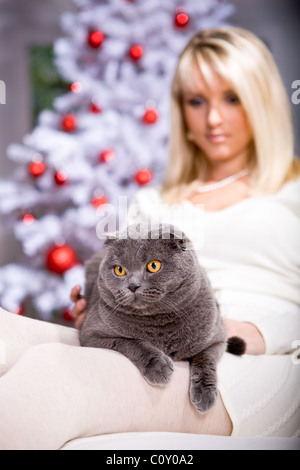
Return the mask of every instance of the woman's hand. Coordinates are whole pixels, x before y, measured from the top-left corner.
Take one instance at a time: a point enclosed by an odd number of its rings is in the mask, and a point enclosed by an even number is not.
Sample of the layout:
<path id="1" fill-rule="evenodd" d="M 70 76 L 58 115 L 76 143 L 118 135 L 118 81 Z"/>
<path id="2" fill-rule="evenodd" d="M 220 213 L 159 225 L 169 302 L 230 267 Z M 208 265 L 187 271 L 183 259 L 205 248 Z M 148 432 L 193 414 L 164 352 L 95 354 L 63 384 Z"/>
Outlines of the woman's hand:
<path id="1" fill-rule="evenodd" d="M 228 337 L 237 336 L 243 339 L 246 343 L 246 354 L 259 355 L 264 354 L 266 350 L 264 341 L 263 337 L 259 331 L 254 324 L 246 322 L 241 322 L 234 320 L 224 318 L 224 322 L 228 333 Z"/>
<path id="2" fill-rule="evenodd" d="M 86 300 L 82 297 L 80 293 L 81 291 L 81 286 L 77 285 L 72 289 L 70 299 L 71 297 L 71 301 L 75 303 L 74 307 L 71 312 L 72 315 L 75 321 L 75 328 L 80 329 L 83 323 L 86 313 L 85 311 L 87 304 Z"/>

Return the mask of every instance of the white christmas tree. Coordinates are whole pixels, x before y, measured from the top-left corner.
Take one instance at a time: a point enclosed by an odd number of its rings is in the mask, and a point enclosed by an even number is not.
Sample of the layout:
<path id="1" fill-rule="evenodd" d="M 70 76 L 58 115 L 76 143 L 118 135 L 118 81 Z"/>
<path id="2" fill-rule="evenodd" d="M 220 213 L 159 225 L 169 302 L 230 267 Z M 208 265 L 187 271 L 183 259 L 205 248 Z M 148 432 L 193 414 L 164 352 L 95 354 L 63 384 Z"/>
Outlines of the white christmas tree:
<path id="1" fill-rule="evenodd" d="M 97 209 L 107 203 L 114 205 L 120 218 L 124 215 L 119 207 L 119 196 L 126 196 L 129 200 L 141 185 L 160 183 L 166 162 L 169 127 L 169 99 L 171 82 L 179 54 L 190 37 L 198 30 L 223 24 L 233 12 L 233 6 L 224 0 L 75 0 L 79 10 L 74 14 L 65 13 L 62 18 L 62 27 L 67 36 L 55 42 L 55 63 L 63 78 L 72 85 L 70 92 L 54 101 L 53 111 L 45 110 L 39 116 L 38 124 L 29 135 L 25 136 L 22 144 L 11 144 L 8 149 L 8 157 L 19 164 L 10 181 L 0 181 L 0 209 L 7 227 L 12 229 L 15 237 L 21 242 L 24 255 L 18 264 L 11 264 L 0 268 L 0 305 L 11 311 L 18 311 L 27 297 L 31 298 L 40 318 L 47 320 L 53 320 L 53 312 L 65 312 L 70 306 L 69 296 L 72 285 L 84 282 L 84 261 L 101 248 L 103 241 L 97 237 L 96 227 L 101 215 Z"/>

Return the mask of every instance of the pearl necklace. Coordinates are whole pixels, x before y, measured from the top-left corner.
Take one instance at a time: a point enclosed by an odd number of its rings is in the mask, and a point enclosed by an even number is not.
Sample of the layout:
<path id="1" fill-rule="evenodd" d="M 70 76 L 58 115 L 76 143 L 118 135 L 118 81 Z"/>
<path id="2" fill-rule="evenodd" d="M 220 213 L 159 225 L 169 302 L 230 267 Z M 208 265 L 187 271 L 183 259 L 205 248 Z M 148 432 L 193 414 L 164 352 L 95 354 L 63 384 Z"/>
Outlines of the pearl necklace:
<path id="1" fill-rule="evenodd" d="M 236 181 L 249 173 L 249 169 L 245 169 L 224 179 L 216 183 L 211 184 L 209 185 L 205 185 L 198 188 L 195 190 L 199 193 L 203 193 L 216 190 L 229 184 L 235 181 Z"/>

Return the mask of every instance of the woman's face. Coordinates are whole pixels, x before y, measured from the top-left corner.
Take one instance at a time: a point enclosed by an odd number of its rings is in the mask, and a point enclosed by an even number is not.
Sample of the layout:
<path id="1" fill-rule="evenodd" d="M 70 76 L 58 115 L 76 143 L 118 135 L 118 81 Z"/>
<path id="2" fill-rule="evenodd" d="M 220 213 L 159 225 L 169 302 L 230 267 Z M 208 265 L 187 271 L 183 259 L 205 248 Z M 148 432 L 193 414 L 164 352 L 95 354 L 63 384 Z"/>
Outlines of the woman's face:
<path id="1" fill-rule="evenodd" d="M 225 80 L 211 68 L 211 80 L 208 86 L 199 69 L 195 67 L 195 87 L 193 91 L 183 91 L 183 111 L 188 133 L 188 138 L 194 142 L 204 153 L 210 163 L 218 163 L 234 159 L 240 159 L 240 164 L 243 168 L 247 163 L 247 156 L 249 147 L 252 141 L 252 132 L 245 112 L 239 101 L 238 97 L 226 80 Z"/>

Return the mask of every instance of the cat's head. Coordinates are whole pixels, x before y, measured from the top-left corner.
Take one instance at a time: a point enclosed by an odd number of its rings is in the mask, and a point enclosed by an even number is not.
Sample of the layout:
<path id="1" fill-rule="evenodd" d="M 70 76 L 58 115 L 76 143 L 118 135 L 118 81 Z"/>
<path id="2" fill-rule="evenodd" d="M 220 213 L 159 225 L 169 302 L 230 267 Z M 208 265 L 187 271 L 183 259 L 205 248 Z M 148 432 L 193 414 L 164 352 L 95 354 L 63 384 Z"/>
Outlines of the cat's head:
<path id="1" fill-rule="evenodd" d="M 131 307 L 135 309 L 149 311 L 149 307 L 154 306 L 158 307 L 158 304 L 166 310 L 171 309 L 173 304 L 189 295 L 195 287 L 194 283 L 199 281 L 199 266 L 195 254 L 191 248 L 191 241 L 173 226 L 160 225 L 150 228 L 140 225 L 129 226 L 125 232 L 120 233 L 106 241 L 106 251 L 99 268 L 99 287 L 106 295 L 111 295 L 115 300 L 116 304 Z"/>

